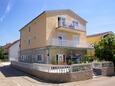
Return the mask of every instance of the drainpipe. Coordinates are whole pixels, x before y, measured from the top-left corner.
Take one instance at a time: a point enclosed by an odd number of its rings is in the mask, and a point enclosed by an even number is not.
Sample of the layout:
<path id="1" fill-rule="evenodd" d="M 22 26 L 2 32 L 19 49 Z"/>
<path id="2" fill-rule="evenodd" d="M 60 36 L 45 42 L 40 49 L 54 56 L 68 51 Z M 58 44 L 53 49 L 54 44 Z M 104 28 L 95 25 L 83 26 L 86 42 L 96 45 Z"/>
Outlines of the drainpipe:
<path id="1" fill-rule="evenodd" d="M 47 48 L 47 54 L 46 52 L 47 58 L 47 64 L 51 63 L 50 62 L 50 57 L 49 52 L 49 48 Z"/>

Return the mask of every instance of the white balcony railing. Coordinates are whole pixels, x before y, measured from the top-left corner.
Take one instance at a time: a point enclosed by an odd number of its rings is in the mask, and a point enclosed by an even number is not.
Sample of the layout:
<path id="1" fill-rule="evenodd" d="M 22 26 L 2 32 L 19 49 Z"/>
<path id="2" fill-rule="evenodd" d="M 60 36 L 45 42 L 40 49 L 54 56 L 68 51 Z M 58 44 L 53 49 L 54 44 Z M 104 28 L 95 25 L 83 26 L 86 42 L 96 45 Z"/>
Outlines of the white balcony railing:
<path id="1" fill-rule="evenodd" d="M 72 47 L 85 48 L 91 48 L 93 47 L 89 44 L 85 42 L 80 42 L 69 40 L 61 40 L 55 39 L 51 39 L 48 43 L 48 45 L 53 46 L 59 46 Z"/>
<path id="2" fill-rule="evenodd" d="M 65 23 L 66 24 L 59 23 L 58 27 L 62 27 L 70 29 L 79 30 L 86 31 L 86 27 L 83 25 L 79 24 L 78 26 L 74 26 L 73 24 Z"/>

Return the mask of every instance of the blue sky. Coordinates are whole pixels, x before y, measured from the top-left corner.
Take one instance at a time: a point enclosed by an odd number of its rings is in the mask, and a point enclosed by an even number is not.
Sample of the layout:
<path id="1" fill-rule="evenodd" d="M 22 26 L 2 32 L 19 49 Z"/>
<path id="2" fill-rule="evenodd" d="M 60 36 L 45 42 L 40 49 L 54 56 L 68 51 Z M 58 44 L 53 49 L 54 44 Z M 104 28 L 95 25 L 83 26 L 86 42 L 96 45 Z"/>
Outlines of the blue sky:
<path id="1" fill-rule="evenodd" d="M 66 9 L 70 9 L 77 13 L 79 15 L 83 18 L 88 21 L 87 28 L 87 34 L 92 34 L 100 32 L 113 31 L 115 34 L 115 0 L 0 0 L 0 45 L 2 45 L 7 43 L 12 42 L 20 37 L 19 33 L 19 29 L 20 29 L 26 24 L 38 15 L 45 10 Z"/>

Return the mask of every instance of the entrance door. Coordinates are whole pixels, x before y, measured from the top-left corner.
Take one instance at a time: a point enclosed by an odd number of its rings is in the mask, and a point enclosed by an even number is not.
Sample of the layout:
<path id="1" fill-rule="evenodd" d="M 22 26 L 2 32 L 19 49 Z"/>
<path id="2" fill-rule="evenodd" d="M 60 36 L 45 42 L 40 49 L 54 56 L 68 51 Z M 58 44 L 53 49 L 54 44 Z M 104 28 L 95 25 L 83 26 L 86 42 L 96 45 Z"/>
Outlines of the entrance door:
<path id="1" fill-rule="evenodd" d="M 56 58 L 57 64 L 63 64 L 64 62 L 64 55 L 63 54 L 60 54 L 56 55 Z"/>
<path id="2" fill-rule="evenodd" d="M 63 46 L 64 44 L 64 35 L 65 34 L 61 33 L 58 35 L 58 44 L 59 46 Z"/>

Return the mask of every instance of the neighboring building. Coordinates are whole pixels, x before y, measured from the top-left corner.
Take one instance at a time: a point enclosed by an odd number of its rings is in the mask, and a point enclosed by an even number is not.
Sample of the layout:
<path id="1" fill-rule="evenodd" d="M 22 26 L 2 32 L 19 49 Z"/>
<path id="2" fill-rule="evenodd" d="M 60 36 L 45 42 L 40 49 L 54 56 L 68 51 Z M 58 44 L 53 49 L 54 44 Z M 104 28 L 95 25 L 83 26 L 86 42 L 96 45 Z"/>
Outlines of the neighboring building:
<path id="1" fill-rule="evenodd" d="M 87 38 L 87 42 L 91 44 L 92 45 L 98 43 L 100 40 L 101 42 L 101 39 L 109 34 L 113 34 L 113 32 L 112 31 L 108 31 L 108 32 L 99 33 L 91 35 L 88 35 Z M 91 56 L 95 56 L 95 52 L 94 49 L 90 49 L 87 51 L 87 55 Z"/>
<path id="2" fill-rule="evenodd" d="M 88 35 L 87 38 L 87 42 L 91 44 L 93 44 L 97 43 L 104 37 L 109 34 L 113 34 L 113 32 L 112 31 L 108 31 L 108 32 L 99 33 L 91 35 Z"/>
<path id="3" fill-rule="evenodd" d="M 86 51 L 92 47 L 87 43 L 86 30 L 86 25 L 87 21 L 82 18 L 72 11 L 70 10 L 54 10 L 52 11 L 45 11 L 38 16 L 29 23 L 23 27 L 20 31 L 20 52 L 20 56 L 19 61 L 32 63 L 36 63 L 55 64 L 65 64 L 70 60 L 71 60 L 77 63 L 80 61 L 81 57 L 82 57 L 88 52 Z"/>
<path id="4" fill-rule="evenodd" d="M 8 43 L 5 45 L 1 47 L 4 49 L 4 56 L 5 60 L 8 60 L 9 53 L 8 50 L 9 52 L 9 47 L 10 47 L 12 43 Z"/>
<path id="5" fill-rule="evenodd" d="M 20 48 L 19 45 L 20 47 L 20 40 L 15 40 L 17 41 L 13 42 L 9 48 L 9 61 L 18 61 Z"/>

